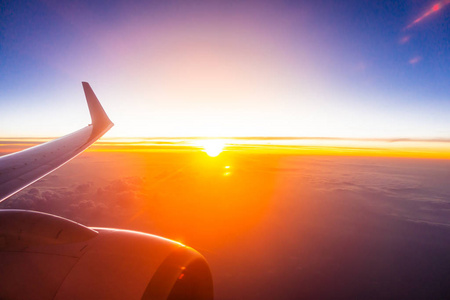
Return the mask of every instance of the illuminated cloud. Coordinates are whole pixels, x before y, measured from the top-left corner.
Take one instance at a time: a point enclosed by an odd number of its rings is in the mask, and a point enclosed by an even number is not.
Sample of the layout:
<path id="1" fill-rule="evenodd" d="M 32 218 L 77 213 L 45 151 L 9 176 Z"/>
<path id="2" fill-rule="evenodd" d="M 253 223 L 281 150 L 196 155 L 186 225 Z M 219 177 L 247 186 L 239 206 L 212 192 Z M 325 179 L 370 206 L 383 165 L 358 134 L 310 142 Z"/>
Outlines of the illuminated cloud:
<path id="1" fill-rule="evenodd" d="M 424 19 L 433 14 L 437 12 L 449 4 L 450 4 L 450 0 L 444 0 L 436 3 L 427 11 L 419 17 L 406 27 L 406 29 L 408 29 L 420 22 Z"/>
<path id="2" fill-rule="evenodd" d="M 144 183 L 143 179 L 139 177 L 124 177 L 122 178 L 113 180 L 103 186 L 99 186 L 92 182 L 87 182 L 79 184 L 70 184 L 70 180 L 63 180 L 61 186 L 52 187 L 53 184 L 49 181 L 49 186 L 34 187 L 16 195 L 3 202 L 1 208 L 7 208 L 22 209 L 40 211 L 54 214 L 68 218 L 84 224 L 99 224 L 118 227 L 126 220 L 131 217 L 130 211 L 130 207 L 139 207 L 137 202 L 143 200 L 140 191 Z"/>
<path id="3" fill-rule="evenodd" d="M 409 60 L 409 64 L 414 65 L 418 63 L 422 60 L 422 57 L 420 56 L 416 56 L 414 57 Z"/>
<path id="4" fill-rule="evenodd" d="M 405 35 L 407 36 L 403 36 L 399 41 L 400 44 L 405 44 L 410 41 L 411 36 L 409 35 Z"/>

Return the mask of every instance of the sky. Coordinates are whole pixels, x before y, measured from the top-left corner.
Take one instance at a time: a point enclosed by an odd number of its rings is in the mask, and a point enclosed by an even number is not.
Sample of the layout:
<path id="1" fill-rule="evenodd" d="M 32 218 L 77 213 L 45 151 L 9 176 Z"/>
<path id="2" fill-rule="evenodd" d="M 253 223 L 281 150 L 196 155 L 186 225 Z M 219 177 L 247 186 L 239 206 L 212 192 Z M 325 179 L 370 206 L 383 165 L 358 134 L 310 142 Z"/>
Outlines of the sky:
<path id="1" fill-rule="evenodd" d="M 390 138 L 431 139 L 450 139 L 450 96 L 448 85 L 450 74 L 450 1 L 354 1 L 1 1 L 0 9 L 0 137 L 43 137 L 64 135 L 90 122 L 80 81 L 89 81 L 112 121 L 116 124 L 106 137 L 149 137 L 216 136 Z"/>

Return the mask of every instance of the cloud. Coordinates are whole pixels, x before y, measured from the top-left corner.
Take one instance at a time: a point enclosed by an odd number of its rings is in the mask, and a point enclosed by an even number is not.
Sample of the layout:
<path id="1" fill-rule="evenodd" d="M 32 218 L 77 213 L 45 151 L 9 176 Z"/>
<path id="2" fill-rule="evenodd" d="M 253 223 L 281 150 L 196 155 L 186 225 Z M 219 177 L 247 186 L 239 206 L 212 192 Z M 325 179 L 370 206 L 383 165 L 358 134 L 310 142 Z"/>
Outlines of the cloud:
<path id="1" fill-rule="evenodd" d="M 417 18 L 411 23 L 405 28 L 408 29 L 419 23 L 429 16 L 434 14 L 445 7 L 446 6 L 450 4 L 450 0 L 443 0 L 438 2 L 437 2 L 431 6 L 428 10 L 419 17 Z"/>
<path id="2" fill-rule="evenodd" d="M 81 184 L 77 186 L 76 185 L 75 192 L 80 193 L 85 193 L 89 192 L 92 187 L 92 182 L 88 182 L 88 183 Z"/>
<path id="3" fill-rule="evenodd" d="M 408 61 L 410 63 L 408 64 L 414 65 L 418 63 L 422 60 L 422 57 L 420 56 L 416 56 L 412 58 Z"/>
<path id="4" fill-rule="evenodd" d="M 144 198 L 140 192 L 145 181 L 141 178 L 137 177 L 124 177 L 124 178 L 113 180 L 103 186 L 98 187 L 92 182 L 88 182 L 79 184 L 75 184 L 68 187 L 33 187 L 15 195 L 0 204 L 1 208 L 12 209 L 20 209 L 40 211 L 62 216 L 87 225 L 119 227 L 122 223 L 124 218 L 130 217 L 136 208 L 136 204 Z"/>
<path id="5" fill-rule="evenodd" d="M 407 36 L 403 36 L 399 41 L 400 44 L 405 44 L 410 41 L 411 37 L 410 35 L 405 35 Z"/>
<path id="6" fill-rule="evenodd" d="M 441 167 L 439 161 L 388 159 L 370 159 L 343 158 L 330 161 L 318 160 L 315 164 L 307 166 L 300 171 L 309 175 L 302 177 L 313 189 L 330 200 L 330 205 L 335 205 L 344 199 L 379 215 L 390 216 L 404 220 L 413 220 L 435 224 L 450 224 L 450 191 L 445 182 L 445 162 Z"/>
<path id="7" fill-rule="evenodd" d="M 212 267 L 217 297 L 225 299 L 248 298 L 268 299 L 279 298 L 331 299 L 338 293 L 344 298 L 424 298 L 437 291 L 448 292 L 448 267 L 441 262 L 447 259 L 450 240 L 447 228 L 450 221 L 450 187 L 448 183 L 449 161 L 375 158 L 326 157 L 230 154 L 228 163 L 233 171 L 232 177 L 222 177 L 223 167 L 216 159 L 217 166 L 192 164 L 171 175 L 193 158 L 192 154 L 150 155 L 124 153 L 102 154 L 91 160 L 76 160 L 57 172 L 58 180 L 41 181 L 0 204 L 4 208 L 34 209 L 63 216 L 89 226 L 114 227 L 144 231 L 181 241 L 197 249 L 206 256 Z M 95 173 L 101 160 L 108 171 Z"/>

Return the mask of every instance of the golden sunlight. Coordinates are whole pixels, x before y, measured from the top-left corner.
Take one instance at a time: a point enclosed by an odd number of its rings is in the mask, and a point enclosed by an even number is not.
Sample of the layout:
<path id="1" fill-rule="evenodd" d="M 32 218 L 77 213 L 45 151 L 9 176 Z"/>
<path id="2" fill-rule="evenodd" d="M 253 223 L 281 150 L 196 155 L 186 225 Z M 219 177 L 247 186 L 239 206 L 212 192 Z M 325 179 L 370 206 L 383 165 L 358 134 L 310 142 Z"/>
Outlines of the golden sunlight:
<path id="1" fill-rule="evenodd" d="M 216 140 L 212 139 L 213 140 L 203 140 L 199 141 L 200 146 L 202 146 L 204 150 L 203 151 L 207 153 L 210 157 L 215 157 L 219 155 L 223 150 L 225 146 L 225 145 L 224 141 L 220 140 Z"/>

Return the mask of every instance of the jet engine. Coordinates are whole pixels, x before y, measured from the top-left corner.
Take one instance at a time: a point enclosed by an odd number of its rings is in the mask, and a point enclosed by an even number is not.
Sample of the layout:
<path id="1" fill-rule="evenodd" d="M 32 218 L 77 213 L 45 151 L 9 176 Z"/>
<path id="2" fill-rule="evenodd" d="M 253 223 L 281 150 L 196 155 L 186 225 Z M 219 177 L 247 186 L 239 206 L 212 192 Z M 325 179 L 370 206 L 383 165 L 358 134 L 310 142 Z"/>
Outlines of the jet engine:
<path id="1" fill-rule="evenodd" d="M 0 290 L 0 299 L 176 299 L 213 299 L 213 287 L 210 269 L 204 257 L 193 249 L 177 242 L 156 236 L 133 231 L 101 228 L 90 228 L 64 218 L 39 212 L 20 210 L 0 210 Z"/>

